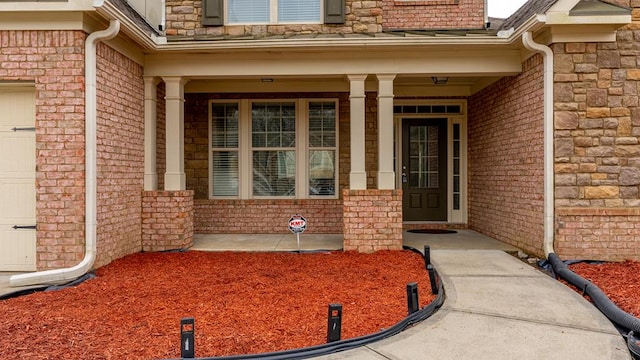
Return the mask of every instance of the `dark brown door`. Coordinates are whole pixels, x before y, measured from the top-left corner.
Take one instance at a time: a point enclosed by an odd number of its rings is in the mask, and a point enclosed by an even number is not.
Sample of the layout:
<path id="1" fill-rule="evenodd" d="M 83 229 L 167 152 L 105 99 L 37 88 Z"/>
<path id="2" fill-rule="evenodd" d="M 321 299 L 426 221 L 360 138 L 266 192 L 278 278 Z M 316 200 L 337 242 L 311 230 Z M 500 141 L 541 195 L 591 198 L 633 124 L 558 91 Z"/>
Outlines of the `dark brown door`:
<path id="1" fill-rule="evenodd" d="M 403 221 L 447 221 L 447 153 L 447 119 L 404 119 L 402 132 L 403 140 L 402 186 L 403 190 Z"/>

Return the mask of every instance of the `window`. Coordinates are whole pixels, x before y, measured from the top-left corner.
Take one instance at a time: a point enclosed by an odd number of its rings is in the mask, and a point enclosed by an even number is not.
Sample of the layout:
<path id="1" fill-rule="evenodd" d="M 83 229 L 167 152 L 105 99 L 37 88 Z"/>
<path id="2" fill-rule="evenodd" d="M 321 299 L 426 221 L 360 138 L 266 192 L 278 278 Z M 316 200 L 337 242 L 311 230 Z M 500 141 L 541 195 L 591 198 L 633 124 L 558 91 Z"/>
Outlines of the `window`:
<path id="1" fill-rule="evenodd" d="M 337 100 L 309 100 L 305 99 L 266 101 L 251 101 L 246 99 L 237 102 L 215 101 L 210 102 L 210 178 L 211 196 L 215 198 L 303 198 L 324 197 L 335 198 L 337 193 Z"/>
<path id="2" fill-rule="evenodd" d="M 296 179 L 296 163 L 295 124 L 296 120 L 295 113 L 296 108 L 295 103 L 252 103 L 252 148 L 253 170 L 253 184 L 252 189 L 253 196 L 289 196 L 295 194 Z"/>
<path id="3" fill-rule="evenodd" d="M 227 8 L 228 24 L 282 24 L 287 23 L 291 24 L 300 23 L 308 24 L 321 22 L 321 0 L 227 0 Z"/>
<path id="4" fill-rule="evenodd" d="M 211 107 L 211 142 L 212 154 L 213 196 L 238 196 L 238 181 L 239 177 L 238 156 L 239 152 L 238 143 L 238 103 L 214 103 Z"/>
<path id="5" fill-rule="evenodd" d="M 309 105 L 309 195 L 335 195 L 335 180 L 336 170 L 335 166 L 336 154 L 336 112 L 335 103 L 310 102 Z"/>

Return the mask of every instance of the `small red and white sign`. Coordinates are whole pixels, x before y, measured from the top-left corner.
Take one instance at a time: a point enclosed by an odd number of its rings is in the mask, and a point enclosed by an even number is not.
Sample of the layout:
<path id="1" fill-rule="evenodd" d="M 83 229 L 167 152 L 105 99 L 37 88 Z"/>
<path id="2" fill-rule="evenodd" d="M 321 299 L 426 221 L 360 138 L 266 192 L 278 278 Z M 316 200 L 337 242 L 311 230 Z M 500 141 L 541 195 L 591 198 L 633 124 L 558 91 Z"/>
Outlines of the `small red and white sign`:
<path id="1" fill-rule="evenodd" d="M 305 231 L 307 226 L 307 222 L 305 218 L 303 216 L 299 215 L 293 215 L 289 220 L 288 226 L 290 231 L 294 233 L 301 233 Z"/>

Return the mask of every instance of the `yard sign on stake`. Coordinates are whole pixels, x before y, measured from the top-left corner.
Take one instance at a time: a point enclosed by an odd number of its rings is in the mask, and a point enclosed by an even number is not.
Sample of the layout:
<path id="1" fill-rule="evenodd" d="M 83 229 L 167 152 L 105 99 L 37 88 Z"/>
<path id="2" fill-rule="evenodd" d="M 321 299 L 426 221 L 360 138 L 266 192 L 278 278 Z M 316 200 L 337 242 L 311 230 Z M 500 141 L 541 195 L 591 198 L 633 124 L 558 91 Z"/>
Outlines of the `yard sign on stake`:
<path id="1" fill-rule="evenodd" d="M 298 214 L 291 216 L 288 223 L 289 230 L 296 234 L 297 240 L 298 249 L 298 253 L 301 253 L 300 246 L 300 234 L 306 230 L 307 224 L 306 219 L 302 216 Z"/>

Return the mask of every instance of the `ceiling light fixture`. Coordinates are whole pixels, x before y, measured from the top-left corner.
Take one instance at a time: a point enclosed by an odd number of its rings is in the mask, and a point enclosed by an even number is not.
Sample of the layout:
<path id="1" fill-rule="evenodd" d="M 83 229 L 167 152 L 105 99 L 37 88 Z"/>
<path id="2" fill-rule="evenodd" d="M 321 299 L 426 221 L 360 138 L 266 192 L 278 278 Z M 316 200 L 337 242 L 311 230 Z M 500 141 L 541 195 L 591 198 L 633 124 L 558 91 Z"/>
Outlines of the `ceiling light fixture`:
<path id="1" fill-rule="evenodd" d="M 439 77 L 436 76 L 432 77 L 433 84 L 440 85 L 447 84 L 448 82 L 448 77 Z"/>

